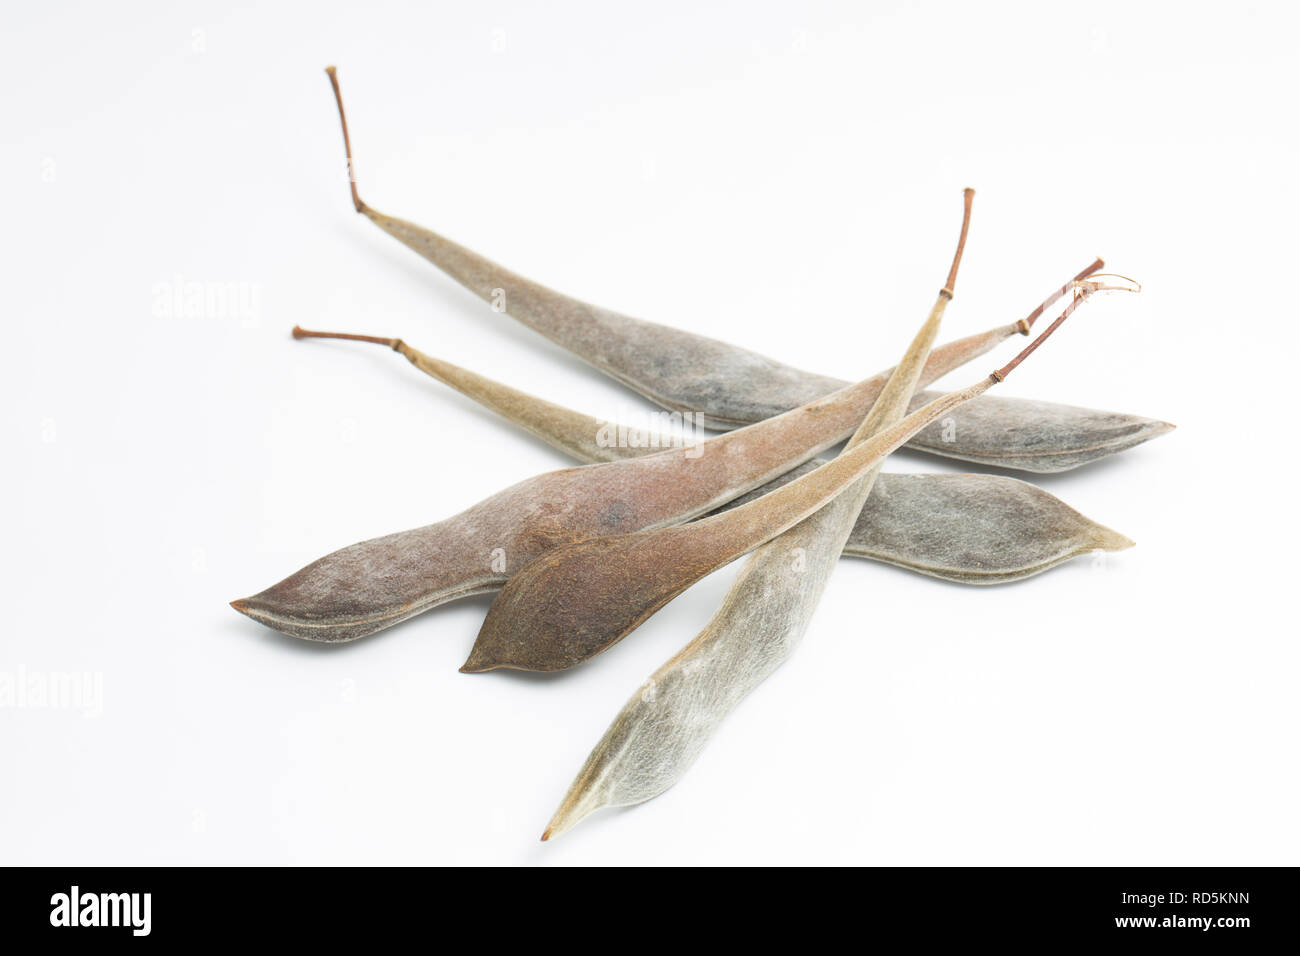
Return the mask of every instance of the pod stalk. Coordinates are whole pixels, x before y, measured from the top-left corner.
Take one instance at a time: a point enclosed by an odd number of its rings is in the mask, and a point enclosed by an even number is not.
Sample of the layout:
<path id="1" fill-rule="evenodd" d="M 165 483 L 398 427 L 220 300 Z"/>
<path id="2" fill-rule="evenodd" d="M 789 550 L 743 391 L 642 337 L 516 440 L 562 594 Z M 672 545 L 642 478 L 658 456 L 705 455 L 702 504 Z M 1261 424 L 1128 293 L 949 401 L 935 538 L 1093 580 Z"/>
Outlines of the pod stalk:
<path id="1" fill-rule="evenodd" d="M 344 141 L 348 167 L 349 183 L 353 202 L 357 212 L 362 213 L 366 211 L 366 205 L 361 199 L 359 195 L 347 121 L 341 94 L 340 85 L 337 76 L 337 68 L 332 65 L 326 67 L 326 72 L 329 77 L 336 101 L 340 119 Z"/>

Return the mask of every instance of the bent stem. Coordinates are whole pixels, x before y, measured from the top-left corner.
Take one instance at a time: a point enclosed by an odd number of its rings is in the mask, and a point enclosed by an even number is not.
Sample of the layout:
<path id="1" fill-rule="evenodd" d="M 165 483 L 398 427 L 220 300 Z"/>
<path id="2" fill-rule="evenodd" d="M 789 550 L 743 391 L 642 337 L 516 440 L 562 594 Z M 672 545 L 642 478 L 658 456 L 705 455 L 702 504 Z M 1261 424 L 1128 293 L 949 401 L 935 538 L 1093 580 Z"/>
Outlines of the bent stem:
<path id="1" fill-rule="evenodd" d="M 333 89 L 339 113 L 347 160 L 351 193 L 354 205 L 358 213 L 364 212 L 367 207 L 360 197 L 357 189 L 355 171 L 346 116 L 341 95 L 336 66 L 331 65 L 326 67 L 326 71 Z"/>

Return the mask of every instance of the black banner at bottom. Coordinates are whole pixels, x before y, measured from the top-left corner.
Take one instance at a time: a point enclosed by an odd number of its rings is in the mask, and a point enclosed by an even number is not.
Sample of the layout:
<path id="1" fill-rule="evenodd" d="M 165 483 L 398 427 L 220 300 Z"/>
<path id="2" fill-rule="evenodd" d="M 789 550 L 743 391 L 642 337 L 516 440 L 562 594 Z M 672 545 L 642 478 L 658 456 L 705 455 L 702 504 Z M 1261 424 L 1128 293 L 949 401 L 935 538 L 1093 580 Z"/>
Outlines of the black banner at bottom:
<path id="1" fill-rule="evenodd" d="M 419 933 L 437 946 L 446 931 L 469 927 L 497 946 L 507 937 L 558 942 L 569 935 L 581 945 L 618 945 L 619 936 L 644 944 L 737 942 L 783 929 L 817 940 L 834 929 L 859 942 L 905 940 L 1172 943 L 1207 942 L 1236 948 L 1266 941 L 1285 944 L 1295 936 L 1295 871 L 1291 869 L 855 869 L 818 872 L 771 870 L 623 870 L 613 873 L 406 869 L 177 868 L 8 868 L 0 913 L 6 941 L 148 944 L 147 940 L 217 943 L 286 936 L 296 944 L 355 945 Z"/>

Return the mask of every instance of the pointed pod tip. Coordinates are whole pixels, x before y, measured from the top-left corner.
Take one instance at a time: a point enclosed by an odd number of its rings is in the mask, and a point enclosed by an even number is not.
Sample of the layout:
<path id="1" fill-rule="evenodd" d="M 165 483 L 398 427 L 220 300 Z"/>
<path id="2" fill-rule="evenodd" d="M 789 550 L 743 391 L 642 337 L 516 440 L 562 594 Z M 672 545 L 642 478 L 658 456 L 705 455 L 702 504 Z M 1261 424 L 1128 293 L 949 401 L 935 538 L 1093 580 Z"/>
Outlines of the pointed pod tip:
<path id="1" fill-rule="evenodd" d="M 552 655 L 545 655 L 540 658 L 526 656 L 513 656 L 508 649 L 504 649 L 476 645 L 458 671 L 468 674 L 483 673 L 499 669 L 514 670 L 537 673 L 546 673 L 566 669 L 573 666 L 575 662 L 570 660 L 557 661 Z"/>
<path id="2" fill-rule="evenodd" d="M 508 653 L 502 653 L 493 637 L 491 608 L 488 617 L 484 622 L 464 663 L 460 668 L 460 673 L 481 673 L 504 667 L 509 668 L 517 666 Z"/>
<path id="3" fill-rule="evenodd" d="M 474 650 L 469 657 L 459 669 L 460 673 L 470 674 L 483 673 L 494 669 L 499 666 L 497 663 L 486 660 Z"/>
<path id="4" fill-rule="evenodd" d="M 1136 546 L 1136 542 L 1127 536 L 1105 526 L 1097 525 L 1094 530 L 1093 549 L 1113 552 L 1127 550 Z"/>
<path id="5" fill-rule="evenodd" d="M 325 68 L 325 72 L 332 77 L 336 75 L 337 71 L 337 67 L 334 65 L 327 65 Z"/>
<path id="6" fill-rule="evenodd" d="M 471 674 L 488 672 L 500 669 L 539 673 L 546 673 L 569 668 L 576 662 L 567 659 L 558 662 L 553 655 L 544 655 L 539 658 L 530 656 L 525 648 L 519 653 L 509 646 L 500 646 L 483 640 L 481 635 L 468 657 L 459 669 L 461 673 Z"/>
<path id="7" fill-rule="evenodd" d="M 292 633 L 284 629 L 283 621 L 279 620 L 260 594 L 228 602 L 230 606 L 238 612 L 263 625 L 285 633 Z"/>
<path id="8" fill-rule="evenodd" d="M 557 810 L 548 823 L 540 840 L 548 842 L 568 831 L 582 817 L 573 818 L 571 802 L 567 798 L 565 803 Z"/>
<path id="9" fill-rule="evenodd" d="M 1138 444 L 1155 439 L 1176 430 L 1177 426 L 1169 422 L 1153 419 L 1146 419 L 1137 433 L 1137 440 L 1132 444 Z"/>
<path id="10" fill-rule="evenodd" d="M 259 595 L 240 599 L 229 602 L 230 606 L 238 612 L 263 625 L 280 630 L 279 624 L 267 611 L 263 602 L 258 601 Z"/>
<path id="11" fill-rule="evenodd" d="M 600 792 L 582 787 L 575 781 L 576 792 L 572 789 L 550 819 L 542 837 L 542 841 L 549 841 L 568 832 L 588 817 L 591 813 L 608 805 L 605 798 Z"/>

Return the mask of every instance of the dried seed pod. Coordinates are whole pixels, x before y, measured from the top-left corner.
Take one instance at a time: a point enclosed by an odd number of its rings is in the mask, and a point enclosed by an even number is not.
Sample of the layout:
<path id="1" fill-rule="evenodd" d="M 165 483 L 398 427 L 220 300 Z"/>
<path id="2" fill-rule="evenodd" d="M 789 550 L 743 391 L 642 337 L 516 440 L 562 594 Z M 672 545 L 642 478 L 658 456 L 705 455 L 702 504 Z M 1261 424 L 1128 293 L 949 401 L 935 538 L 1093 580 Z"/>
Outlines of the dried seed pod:
<path id="1" fill-rule="evenodd" d="M 1132 546 L 1130 539 L 1085 517 L 1047 491 L 1018 479 L 982 474 L 881 474 L 845 545 L 843 556 L 877 561 L 955 583 L 989 585 L 1020 581 L 1094 550 L 1118 551 Z M 645 435 L 644 445 L 598 441 L 596 436 L 603 427 L 613 434 L 627 433 L 627 426 L 612 424 L 547 401 L 405 346 L 402 353 L 418 368 L 499 414 L 557 449 L 586 464 L 639 457 L 674 445 L 675 435 Z M 767 494 L 825 463 L 816 458 L 722 506 L 723 511 Z M 370 338 L 295 328 L 297 338 Z"/>
<path id="2" fill-rule="evenodd" d="M 844 549 L 844 554 L 873 559 L 955 583 L 986 585 L 1007 583 L 1031 577 L 1085 553 L 1128 549 L 1135 544 L 1130 538 L 1091 520 L 1041 488 L 1015 478 L 972 474 L 881 474 Z M 905 508 L 892 500 L 901 495 Z"/>
<path id="3" fill-rule="evenodd" d="M 802 638 L 811 601 L 833 564 L 815 531 L 850 511 L 842 496 L 768 545 L 769 560 L 747 562 L 710 624 L 658 670 L 632 695 L 590 754 L 550 822 L 543 838 L 556 837 L 599 808 L 639 804 L 667 790 L 689 769 L 725 716 L 790 655 Z M 993 583 L 978 571 L 980 564 L 1009 569 L 993 572 L 1002 580 L 1016 580 L 1015 564 L 1028 576 L 1090 549 L 1129 547 L 1129 539 L 1093 524 L 1045 492 L 1017 479 L 974 475 L 901 475 L 882 473 L 857 523 L 869 521 L 873 511 L 890 511 L 883 503 L 901 487 L 914 486 L 937 507 L 935 523 L 912 522 L 907 514 L 890 533 L 897 535 L 902 561 L 891 556 L 890 562 L 939 577 L 974 584 Z M 940 526 L 943 508 L 958 505 L 955 539 Z M 1039 538 L 1043 525 L 1056 525 L 1061 540 L 1045 545 Z M 967 519 L 988 511 L 992 527 L 983 530 Z M 995 483 L 993 493 L 980 482 L 972 487 L 967 478 Z M 967 495 L 980 503 L 978 512 L 966 508 Z M 909 551 L 916 555 L 912 565 L 902 563 Z M 915 537 L 910 527 L 921 525 Z"/>
<path id="4" fill-rule="evenodd" d="M 627 702 L 589 756 L 544 832 L 542 840 L 561 834 L 601 807 L 632 805 L 653 798 L 672 786 L 689 768 L 719 725 L 741 700 L 789 657 L 804 635 L 865 500 L 872 501 L 881 490 L 879 480 L 872 486 L 878 467 L 822 509 L 756 550 L 736 579 L 716 614 L 699 634 L 653 674 Z M 904 415 L 917 375 L 955 281 L 961 250 L 960 243 L 953 267 L 933 311 L 853 441 L 865 438 Z"/>
<path id="5" fill-rule="evenodd" d="M 960 445 L 960 454 L 948 456 L 980 464 L 1037 473 L 1058 473 L 1138 445 L 1175 429 L 1172 424 L 1126 414 L 1034 400 L 990 395 L 954 411 L 951 416 L 924 429 L 909 444 L 908 448 L 944 455 L 952 445 Z M 913 410 L 936 398 L 938 392 L 922 391 L 913 398 Z"/>
<path id="6" fill-rule="evenodd" d="M 1133 542 L 1084 517 L 1048 492 L 1017 481 L 988 475 L 881 475 L 870 503 L 855 525 L 843 552 L 850 557 L 866 558 L 962 584 L 999 584 L 1029 578 L 1087 550 L 1128 548 Z M 394 347 L 416 367 L 581 462 L 596 463 L 635 458 L 673 445 L 673 436 L 647 436 L 643 446 L 597 440 L 602 431 L 621 434 L 629 429 L 560 406 L 429 355 L 394 339 L 294 328 L 294 338 L 342 338 Z M 955 352 L 948 365 L 984 352 L 984 345 L 1019 327 L 1013 323 L 942 348 L 926 364 L 927 371 L 947 352 Z M 827 462 L 816 458 L 722 506 L 727 510 L 773 491 Z M 1050 295 L 1023 320 L 1028 326 L 1077 284 L 1103 267 L 1100 258 Z M 991 537 L 988 515 L 997 515 L 997 534 Z M 994 536 L 1009 542 L 1005 549 L 989 545 Z"/>
<path id="7" fill-rule="evenodd" d="M 753 502 L 690 524 L 590 539 L 552 550 L 524 567 L 509 581 L 491 607 L 463 671 L 478 672 L 504 667 L 540 671 L 561 670 L 575 665 L 616 643 L 689 585 L 801 522 L 867 473 L 919 429 L 1001 381 L 1059 327 L 1087 295 L 1080 292 L 1059 318 L 1012 361 L 980 382 L 948 394 L 879 432 L 820 468 Z"/>
<path id="8" fill-rule="evenodd" d="M 728 429 L 759 421 L 806 404 L 847 384 L 837 379 L 801 370 L 743 348 L 678 329 L 629 317 L 569 297 L 518 275 L 422 226 L 380 213 L 361 200 L 354 176 L 350 187 L 355 208 L 390 235 L 402 242 L 475 294 L 637 392 L 671 411 L 696 413 L 707 428 Z M 1017 398 L 1001 398 L 985 412 L 976 413 L 985 398 L 966 409 L 956 430 L 937 426 L 913 445 L 920 450 L 949 457 L 1039 472 L 1061 471 L 1101 458 L 1167 432 L 1173 426 L 1149 418 L 1063 406 L 1021 405 Z M 1057 427 L 1039 434 L 1030 446 L 1019 440 L 1045 410 L 1056 417 Z M 353 157 L 335 67 L 326 68 L 336 97 L 349 163 Z M 923 377 L 922 387 L 935 380 Z"/>
<path id="9" fill-rule="evenodd" d="M 594 536 L 668 526 L 693 519 L 781 475 L 851 434 L 888 379 L 887 371 L 780 416 L 703 441 L 694 447 L 671 449 L 643 457 L 551 472 L 527 479 L 440 523 L 358 543 L 325 556 L 257 595 L 232 602 L 234 609 L 291 636 L 320 641 L 348 641 L 373 633 L 445 602 L 500 587 L 511 573 L 553 547 Z M 1016 329 L 1005 325 L 946 345 L 932 353 L 925 372 L 936 376 L 984 352 Z M 472 375 L 415 352 L 399 340 L 340 335 L 385 344 L 406 355 L 413 362 L 474 388 Z M 553 417 L 571 414 L 555 405 L 531 409 L 535 428 L 551 430 Z"/>

